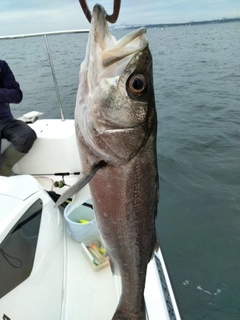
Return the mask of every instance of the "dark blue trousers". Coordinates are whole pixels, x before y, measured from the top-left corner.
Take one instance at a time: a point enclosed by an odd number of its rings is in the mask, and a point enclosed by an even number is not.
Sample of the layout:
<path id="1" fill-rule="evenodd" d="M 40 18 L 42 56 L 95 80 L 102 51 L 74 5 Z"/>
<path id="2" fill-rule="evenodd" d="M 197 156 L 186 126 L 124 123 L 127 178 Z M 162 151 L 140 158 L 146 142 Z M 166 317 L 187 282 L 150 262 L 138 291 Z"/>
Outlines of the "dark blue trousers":
<path id="1" fill-rule="evenodd" d="M 37 137 L 35 131 L 31 128 L 25 123 L 23 121 L 12 118 L 8 118 L 10 119 L 4 119 L 0 120 L 0 151 L 1 149 L 1 139 L 5 138 L 6 139 L 12 143 L 13 145 L 17 150 L 18 151 L 22 153 L 28 153 Z"/>

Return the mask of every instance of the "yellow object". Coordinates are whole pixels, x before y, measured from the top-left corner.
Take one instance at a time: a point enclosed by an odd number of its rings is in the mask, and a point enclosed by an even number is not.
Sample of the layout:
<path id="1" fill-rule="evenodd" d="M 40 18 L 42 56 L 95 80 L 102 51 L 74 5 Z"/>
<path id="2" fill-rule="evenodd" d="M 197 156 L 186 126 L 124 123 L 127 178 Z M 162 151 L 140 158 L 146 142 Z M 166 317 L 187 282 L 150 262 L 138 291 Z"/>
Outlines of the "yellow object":
<path id="1" fill-rule="evenodd" d="M 80 219 L 79 222 L 82 223 L 88 223 L 90 221 L 88 220 Z"/>

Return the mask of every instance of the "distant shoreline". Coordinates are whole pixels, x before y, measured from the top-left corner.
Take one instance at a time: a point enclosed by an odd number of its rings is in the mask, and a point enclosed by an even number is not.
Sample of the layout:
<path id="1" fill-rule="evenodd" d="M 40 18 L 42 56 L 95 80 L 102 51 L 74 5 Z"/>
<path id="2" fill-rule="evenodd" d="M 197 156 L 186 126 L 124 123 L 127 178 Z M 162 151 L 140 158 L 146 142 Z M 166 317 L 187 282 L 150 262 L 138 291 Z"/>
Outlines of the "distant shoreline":
<path id="1" fill-rule="evenodd" d="M 226 18 L 214 20 L 200 21 L 196 21 L 181 23 L 168 23 L 162 24 L 164 23 L 156 24 L 147 24 L 129 25 L 121 26 L 121 25 L 113 27 L 114 30 L 125 29 L 135 29 L 140 27 L 153 28 L 166 28 L 170 27 L 189 26 L 199 25 L 212 24 L 224 23 L 235 22 L 240 22 L 240 17 L 236 18 Z"/>

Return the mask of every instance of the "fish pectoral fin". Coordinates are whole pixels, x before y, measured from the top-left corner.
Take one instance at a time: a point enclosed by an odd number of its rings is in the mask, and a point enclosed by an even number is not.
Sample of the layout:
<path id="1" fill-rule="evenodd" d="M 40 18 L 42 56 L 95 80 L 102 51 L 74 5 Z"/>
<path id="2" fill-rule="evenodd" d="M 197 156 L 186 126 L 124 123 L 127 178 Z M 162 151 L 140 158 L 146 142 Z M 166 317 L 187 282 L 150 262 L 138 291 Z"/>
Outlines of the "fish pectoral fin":
<path id="1" fill-rule="evenodd" d="M 81 173 L 80 178 L 80 179 L 67 190 L 63 193 L 57 201 L 55 205 L 55 207 L 60 205 L 64 202 L 82 189 L 93 177 L 97 171 L 101 168 L 106 165 L 105 161 L 99 161 L 98 163 L 93 165 L 91 169 L 87 174 L 83 175 Z"/>
<path id="2" fill-rule="evenodd" d="M 113 275 L 115 275 L 120 276 L 120 272 L 119 271 L 117 267 L 116 269 L 116 267 L 113 263 L 111 259 L 109 259 L 110 267 L 112 274 Z"/>

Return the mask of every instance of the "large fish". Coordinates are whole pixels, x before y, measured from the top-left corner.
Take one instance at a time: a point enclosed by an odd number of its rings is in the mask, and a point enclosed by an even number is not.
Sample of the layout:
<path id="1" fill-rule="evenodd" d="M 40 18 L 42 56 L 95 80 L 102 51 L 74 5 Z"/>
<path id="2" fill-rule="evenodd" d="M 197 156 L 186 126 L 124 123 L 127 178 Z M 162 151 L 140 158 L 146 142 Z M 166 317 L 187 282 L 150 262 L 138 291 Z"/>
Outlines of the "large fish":
<path id="1" fill-rule="evenodd" d="M 75 115 L 75 125 L 82 166 L 82 177 L 79 183 L 65 195 L 65 199 L 89 182 L 95 212 L 99 229 L 114 268 L 119 270 L 122 281 L 122 294 L 113 319 L 145 319 L 144 291 L 147 265 L 151 258 L 157 241 L 155 230 L 155 220 L 157 212 L 158 194 L 158 179 L 156 149 L 156 142 L 157 120 L 154 96 L 152 69 L 152 59 L 146 36 L 146 30 L 142 28 L 134 31 L 117 41 L 110 33 L 105 17 L 105 11 L 101 5 L 95 5 L 93 11 L 90 30 L 85 59 L 81 65 L 79 86 L 77 96 Z M 64 200 L 63 196 L 58 204 Z"/>

